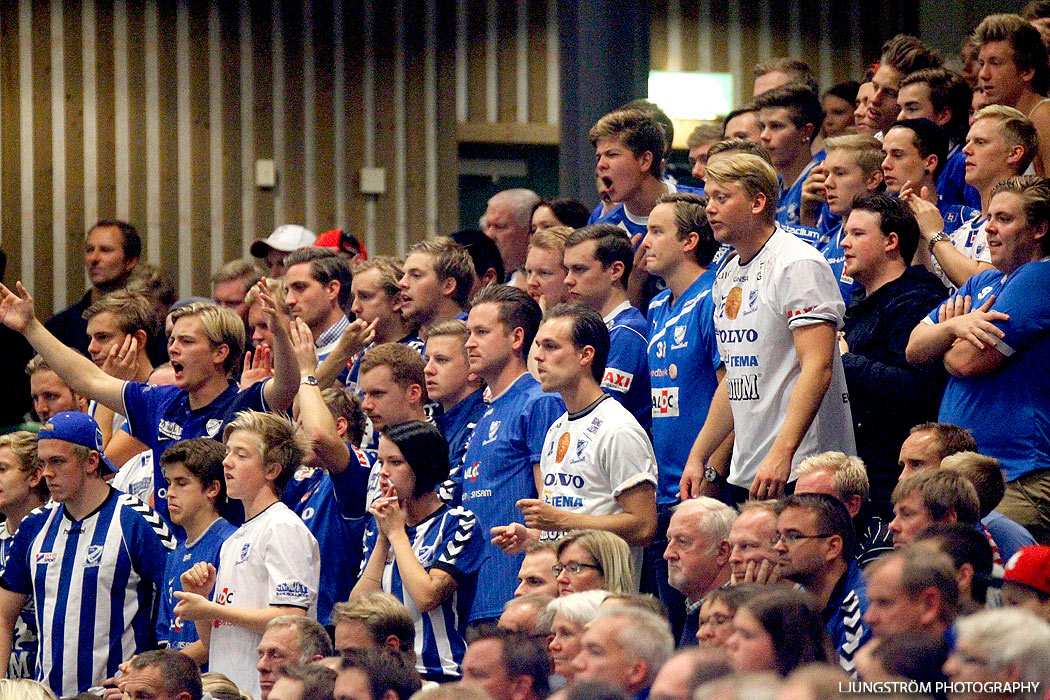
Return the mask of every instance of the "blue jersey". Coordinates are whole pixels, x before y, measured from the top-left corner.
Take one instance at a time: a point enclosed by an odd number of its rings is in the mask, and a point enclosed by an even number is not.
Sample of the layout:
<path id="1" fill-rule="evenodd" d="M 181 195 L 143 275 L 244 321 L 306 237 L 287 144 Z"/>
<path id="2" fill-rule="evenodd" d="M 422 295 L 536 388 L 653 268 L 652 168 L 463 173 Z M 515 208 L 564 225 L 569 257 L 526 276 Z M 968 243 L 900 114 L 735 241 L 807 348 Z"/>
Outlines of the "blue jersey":
<path id="1" fill-rule="evenodd" d="M 37 649 L 37 632 L 34 601 L 30 596 L 18 615 L 13 632 L 12 645 L 12 650 L 7 669 L 7 678 L 20 678 L 33 679 L 35 674 Z M 14 538 L 8 529 L 6 522 L 0 524 L 0 571 L 7 561 Z"/>
<path id="2" fill-rule="evenodd" d="M 160 458 L 165 449 L 178 442 L 196 437 L 206 437 L 221 441 L 224 426 L 233 420 L 238 412 L 246 410 L 269 411 L 263 393 L 266 379 L 242 391 L 232 381 L 226 390 L 207 405 L 196 409 L 190 409 L 188 392 L 173 386 L 155 386 L 137 382 L 125 382 L 123 389 L 124 414 L 128 419 L 127 425 L 129 433 L 153 451 L 154 477 L 154 506 L 161 515 L 168 517 L 165 482 Z"/>
<path id="3" fill-rule="evenodd" d="M 604 391 L 612 396 L 636 418 L 648 435 L 652 435 L 652 427 L 650 387 L 646 358 L 647 336 L 647 322 L 642 313 L 625 301 L 605 318 L 610 337 L 610 348 L 601 386 Z"/>
<path id="4" fill-rule="evenodd" d="M 5 589 L 34 598 L 39 638 L 36 677 L 60 696 L 76 695 L 116 674 L 119 664 L 155 646 L 154 606 L 170 550 L 175 549 L 175 539 L 163 519 L 140 499 L 111 489 L 104 502 L 93 512 L 78 522 L 70 517 L 63 504 L 52 504 L 36 511 L 23 520 L 14 539 L 0 582 Z"/>
<path id="5" fill-rule="evenodd" d="M 818 215 L 816 227 L 818 237 L 816 247 L 823 253 L 827 246 L 832 243 L 833 239 L 837 237 L 842 224 L 842 217 L 831 212 L 826 203 L 824 203 Z"/>
<path id="6" fill-rule="evenodd" d="M 854 292 L 863 287 L 851 277 L 847 275 L 844 268 L 845 254 L 841 245 L 842 221 L 839 217 L 837 226 L 829 231 L 829 240 L 822 253 L 829 264 L 835 277 L 845 304 L 849 306 Z"/>
<path id="7" fill-rule="evenodd" d="M 807 176 L 811 173 L 813 169 L 823 161 L 824 154 L 822 150 L 805 167 L 796 180 L 786 190 L 781 179 L 781 190 L 777 200 L 776 215 L 776 221 L 782 225 L 795 226 L 800 226 L 800 214 L 802 186 Z"/>
<path id="8" fill-rule="evenodd" d="M 351 447 L 351 462 L 347 470 L 334 478 L 323 469 L 304 467 L 299 468 L 281 495 L 282 501 L 300 517 L 317 540 L 320 553 L 320 583 L 318 591 L 317 620 L 328 625 L 334 604 L 348 599 L 360 567 L 362 554 L 359 548 L 347 544 L 361 541 L 366 523 L 363 516 L 367 477 L 372 463 L 364 451 Z M 338 478 L 350 471 L 357 475 L 357 479 Z"/>
<path id="9" fill-rule="evenodd" d="M 670 290 L 666 290 L 655 297 L 649 307 L 649 320 L 647 356 L 651 389 L 651 405 L 653 444 L 658 466 L 658 504 L 677 503 L 679 484 L 688 454 L 705 420 L 718 380 L 715 373 L 721 362 L 717 348 L 713 318 L 714 308 L 710 290 L 715 278 L 715 267 L 710 267 L 677 299 L 672 299 Z"/>
<path id="10" fill-rule="evenodd" d="M 435 422 L 444 435 L 449 447 L 450 479 L 455 479 L 461 468 L 466 450 L 479 418 L 488 409 L 484 399 L 484 389 L 479 389 L 445 412 L 435 417 Z"/>
<path id="11" fill-rule="evenodd" d="M 535 379 L 526 371 L 498 396 L 492 398 L 488 408 L 479 420 L 467 450 L 457 484 L 461 503 L 476 515 L 480 531 L 487 534 L 492 527 L 523 521 L 522 514 L 514 505 L 521 498 L 537 498 L 533 466 L 539 463 L 547 430 L 567 409 L 558 394 L 545 394 Z M 512 597 L 518 584 L 517 573 L 524 555 L 507 555 L 487 541 L 486 536 L 482 563 L 486 584 L 476 594 L 469 621 L 499 617 L 503 604 Z"/>
<path id="12" fill-rule="evenodd" d="M 961 144 L 954 144 L 946 157 L 945 165 L 937 179 L 936 185 L 938 194 L 941 200 L 947 204 L 961 205 L 980 210 L 981 206 L 980 194 L 975 188 L 965 182 L 965 156 L 962 152 Z"/>
<path id="13" fill-rule="evenodd" d="M 1008 320 L 994 322 L 1006 335 L 995 344 L 1004 357 L 999 367 L 991 372 L 971 377 L 950 377 L 943 396 L 938 420 L 971 429 L 981 453 L 998 459 L 1008 481 L 1013 481 L 1029 472 L 1050 467 L 1050 367 L 1045 360 L 1050 354 L 1050 296 L 1045 291 L 1050 288 L 1050 260 L 1025 263 L 1008 277 L 997 270 L 986 270 L 972 277 L 959 289 L 958 294 L 972 296 L 972 308 L 977 308 L 994 294 L 996 298 L 991 309 L 1010 315 Z M 939 309 L 934 309 L 924 322 L 936 323 Z"/>
<path id="14" fill-rule="evenodd" d="M 419 562 L 427 571 L 438 569 L 451 575 L 457 583 L 456 590 L 430 612 L 422 612 L 404 585 L 394 555 L 389 553 L 382 575 L 382 589 L 396 597 L 405 605 L 415 622 L 416 632 L 415 640 L 416 668 L 424 677 L 458 676 L 465 649 L 464 634 L 468 612 L 475 589 L 488 530 L 481 529 L 473 513 L 462 508 L 443 507 L 415 526 L 406 528 L 406 534 Z M 372 518 L 365 533 L 365 564 L 375 547 L 379 530 Z"/>
<path id="15" fill-rule="evenodd" d="M 178 601 L 173 594 L 177 591 L 182 591 L 180 576 L 199 562 L 209 563 L 218 568 L 220 549 L 227 538 L 236 531 L 236 527 L 220 517 L 215 520 L 204 533 L 193 542 L 184 541 L 169 555 L 165 569 L 156 626 L 158 644 L 181 650 L 198 640 L 199 636 L 194 623 L 186 623 L 174 613 L 174 608 Z"/>
<path id="16" fill-rule="evenodd" d="M 631 238 L 638 234 L 645 235 L 647 231 L 648 214 L 641 216 L 628 212 L 623 203 L 617 205 L 604 216 L 587 223 L 610 223 L 626 230 Z M 703 197 L 704 189 L 700 188 L 665 182 L 669 193 L 681 192 L 695 194 Z M 600 212 L 600 208 L 591 213 L 592 220 L 595 214 Z"/>

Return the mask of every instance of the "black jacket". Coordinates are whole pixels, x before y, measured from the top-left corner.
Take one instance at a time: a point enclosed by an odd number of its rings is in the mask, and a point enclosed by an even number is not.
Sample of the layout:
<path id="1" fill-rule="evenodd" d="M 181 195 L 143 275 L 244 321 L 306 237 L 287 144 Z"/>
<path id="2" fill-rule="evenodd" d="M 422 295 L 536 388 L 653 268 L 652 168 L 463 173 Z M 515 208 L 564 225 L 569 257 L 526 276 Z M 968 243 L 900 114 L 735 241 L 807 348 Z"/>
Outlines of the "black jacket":
<path id="1" fill-rule="evenodd" d="M 871 484 L 871 502 L 876 513 L 887 514 L 891 511 L 889 496 L 901 473 L 898 464 L 899 449 L 913 425 L 936 420 L 947 375 L 940 362 L 922 366 L 908 363 L 905 353 L 910 333 L 926 315 L 946 298 L 947 290 L 938 278 L 921 266 L 910 266 L 901 277 L 886 284 L 866 298 L 861 290 L 854 296 L 846 313 L 843 331 L 850 351 L 842 356 L 849 394 L 858 454 L 865 463 Z"/>

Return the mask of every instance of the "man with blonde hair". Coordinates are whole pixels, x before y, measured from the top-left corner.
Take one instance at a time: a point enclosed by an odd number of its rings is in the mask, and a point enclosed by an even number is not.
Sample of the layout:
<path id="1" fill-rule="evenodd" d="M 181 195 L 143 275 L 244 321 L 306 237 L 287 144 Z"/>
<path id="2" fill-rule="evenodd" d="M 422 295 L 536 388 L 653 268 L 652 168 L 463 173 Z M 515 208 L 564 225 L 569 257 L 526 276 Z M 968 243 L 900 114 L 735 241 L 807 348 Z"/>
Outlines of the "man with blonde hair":
<path id="1" fill-rule="evenodd" d="M 409 611 L 396 597 L 381 591 L 374 591 L 335 605 L 333 612 L 335 650 L 342 655 L 352 649 L 363 650 L 385 647 L 402 654 L 414 665 L 415 628 Z"/>
<path id="2" fill-rule="evenodd" d="M 428 327 L 442 321 L 458 318 L 465 321 L 471 291 L 476 277 L 472 260 L 464 247 L 446 236 L 418 241 L 410 249 L 403 266 L 404 273 L 400 281 L 402 301 L 401 312 L 406 318 L 420 327 L 421 336 L 425 336 Z"/>
<path id="3" fill-rule="evenodd" d="M 700 122 L 687 138 L 688 155 L 692 176 L 702 182 L 706 179 L 706 165 L 710 148 L 716 143 L 722 140 L 722 129 L 720 124 L 716 122 Z"/>
<path id="4" fill-rule="evenodd" d="M 241 410 L 289 410 L 297 388 L 298 370 L 287 331 L 287 322 L 271 302 L 267 304 L 271 318 L 279 319 L 274 324 L 274 376 L 242 390 L 229 378 L 238 369 L 245 342 L 244 325 L 236 315 L 209 302 L 195 302 L 171 312 L 174 328 L 168 347 L 176 385 L 159 387 L 109 376 L 89 360 L 61 343 L 35 318 L 32 297 L 19 282 L 15 292 L 0 284 L 0 322 L 23 334 L 60 377 L 75 391 L 128 418 L 129 433 L 153 450 L 155 475 L 155 506 L 162 515 L 167 516 L 159 457 L 170 444 L 193 437 L 219 438 L 224 426 Z"/>
<path id="5" fill-rule="evenodd" d="M 864 463 L 860 458 L 833 451 L 812 456 L 798 464 L 795 494 L 818 493 L 833 497 L 843 503 L 850 515 L 856 535 L 854 558 L 862 568 L 879 556 L 893 550 L 892 537 L 885 522 L 873 512 L 869 497 L 869 479 Z"/>
<path id="6" fill-rule="evenodd" d="M 842 362 L 836 347 L 836 333 L 846 310 L 829 265 L 817 250 L 775 224 L 778 184 L 774 168 L 757 156 L 743 154 L 717 158 L 708 164 L 707 215 L 716 240 L 733 246 L 738 254 L 721 266 L 712 290 L 718 346 L 727 371 L 715 393 L 708 416 L 694 444 L 681 479 L 681 496 L 710 495 L 711 484 L 702 479 L 708 459 L 735 428 L 735 441 L 728 479 L 732 501 L 780 496 L 793 478 L 793 469 L 804 457 L 834 448 L 852 454 L 855 446 Z"/>
<path id="7" fill-rule="evenodd" d="M 940 469 L 923 471 L 905 478 L 899 482 L 892 495 L 895 516 L 889 527 L 894 539 L 894 548 L 900 549 L 912 544 L 919 533 L 933 523 L 948 523 L 959 522 L 977 527 L 979 519 L 979 500 L 975 488 L 966 478 L 954 471 Z"/>
<path id="8" fill-rule="evenodd" d="M 992 268 L 987 229 L 991 213 L 991 199 L 998 184 L 1007 179 L 1024 173 L 1037 155 L 1039 143 L 1035 125 L 1021 112 L 1005 105 L 990 105 L 979 110 L 974 116 L 963 151 L 971 167 L 966 169 L 966 182 L 977 190 L 980 196 L 982 216 L 965 221 L 948 235 L 944 231 L 944 221 L 935 204 L 922 198 L 921 192 L 913 188 L 901 190 L 901 198 L 909 203 L 919 222 L 921 237 L 920 246 L 925 245 L 929 255 L 924 257 L 925 263 L 953 292 L 974 275 Z"/>

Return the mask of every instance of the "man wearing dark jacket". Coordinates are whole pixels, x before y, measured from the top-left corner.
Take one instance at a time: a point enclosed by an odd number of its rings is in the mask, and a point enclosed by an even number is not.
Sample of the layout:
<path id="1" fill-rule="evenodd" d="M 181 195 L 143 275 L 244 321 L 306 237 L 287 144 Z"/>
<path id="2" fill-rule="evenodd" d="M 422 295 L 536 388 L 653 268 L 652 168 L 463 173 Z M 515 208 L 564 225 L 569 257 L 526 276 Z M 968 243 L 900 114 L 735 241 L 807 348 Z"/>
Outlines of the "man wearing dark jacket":
<path id="1" fill-rule="evenodd" d="M 856 280 L 864 289 L 855 293 L 845 318 L 840 344 L 849 393 L 858 454 L 866 465 L 871 485 L 871 504 L 878 515 L 890 515 L 889 497 L 900 474 L 897 451 L 912 426 L 935 418 L 947 375 L 939 364 L 919 366 L 909 364 L 904 354 L 912 327 L 946 298 L 945 286 L 923 267 L 908 265 L 918 245 L 919 231 L 915 218 L 905 203 L 885 195 L 873 195 L 857 200 L 844 226 L 841 242 L 845 257 L 845 273 Z"/>

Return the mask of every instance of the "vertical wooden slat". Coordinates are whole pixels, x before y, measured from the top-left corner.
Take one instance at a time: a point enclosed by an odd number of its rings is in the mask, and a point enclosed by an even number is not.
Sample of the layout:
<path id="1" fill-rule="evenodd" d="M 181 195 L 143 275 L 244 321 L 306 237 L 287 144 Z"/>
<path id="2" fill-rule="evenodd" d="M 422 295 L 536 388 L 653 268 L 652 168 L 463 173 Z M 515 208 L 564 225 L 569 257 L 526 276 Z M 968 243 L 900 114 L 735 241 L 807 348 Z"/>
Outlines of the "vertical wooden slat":
<path id="1" fill-rule="evenodd" d="M 405 161 L 398 163 L 398 169 L 405 182 L 400 188 L 405 209 L 404 219 L 399 223 L 398 240 L 399 255 L 406 252 L 409 241 L 423 238 L 427 233 L 429 206 L 427 195 L 428 164 L 426 139 L 428 114 L 425 85 L 426 78 L 425 43 L 426 26 L 431 20 L 426 14 L 426 0 L 401 0 L 404 9 L 400 43 L 403 55 L 401 59 L 404 77 L 402 101 L 400 107 L 404 117 L 400 126 L 403 142 L 400 155 Z M 408 213 L 409 202 L 414 214 L 409 220 Z M 408 95 L 418 95 L 420 99 L 408 99 Z M 415 167 L 406 167 L 411 162 Z"/>
<path id="2" fill-rule="evenodd" d="M 394 12 L 392 3 L 376 3 L 374 7 L 374 47 L 376 78 L 375 107 L 375 164 L 387 169 L 387 192 L 377 197 L 375 203 L 375 229 L 377 252 L 383 254 L 396 254 L 395 228 L 397 215 L 396 206 L 397 174 L 394 169 L 396 158 L 395 111 L 393 83 L 395 79 L 395 25 L 399 18 Z M 379 88 L 385 84 L 386 89 Z"/>
<path id="3" fill-rule="evenodd" d="M 530 108 L 529 99 L 529 34 L 530 30 L 529 19 L 529 0 L 517 0 L 516 4 L 515 33 L 515 83 L 516 87 L 515 100 L 515 118 L 520 123 L 527 123 L 529 119 Z M 429 23 L 435 20 L 431 19 Z"/>
<path id="4" fill-rule="evenodd" d="M 20 206 L 21 210 L 20 231 L 21 276 L 26 285 L 35 289 L 36 275 L 34 241 L 35 233 L 34 229 L 36 213 L 34 207 L 35 184 L 34 175 L 34 112 L 36 108 L 33 91 L 33 40 L 34 32 L 32 7 L 27 3 L 18 3 L 18 50 L 19 140 Z"/>
<path id="5" fill-rule="evenodd" d="M 348 211 L 347 162 L 347 132 L 346 115 L 347 111 L 346 52 L 344 17 L 346 13 L 343 0 L 332 0 L 332 96 L 333 118 L 333 175 L 334 219 L 335 227 L 342 229 L 349 229 Z"/>
<path id="6" fill-rule="evenodd" d="M 159 264 L 161 257 L 161 144 L 160 127 L 162 119 L 160 112 L 159 62 L 160 58 L 159 35 L 159 9 L 156 4 L 146 5 L 143 18 L 144 38 L 144 80 L 146 136 L 146 200 L 147 204 L 145 232 L 149 260 Z"/>
<path id="7" fill-rule="evenodd" d="M 128 17 L 129 5 L 126 0 L 115 0 L 113 11 L 113 57 L 114 107 L 115 113 L 114 122 L 115 134 L 113 155 L 114 159 L 115 187 L 115 213 L 117 218 L 127 220 L 130 214 L 130 169 L 129 165 L 130 149 L 130 107 L 129 84 L 129 36 Z"/>
<path id="8" fill-rule="evenodd" d="M 240 81 L 240 15 L 238 3 L 223 3 L 220 7 L 221 74 L 223 78 L 223 89 L 219 99 L 220 117 L 223 121 L 222 138 L 222 208 L 223 230 L 217 233 L 223 240 L 223 262 L 245 256 L 244 243 L 251 240 L 247 235 L 243 218 L 242 183 L 241 123 L 243 104 Z"/>
<path id="9" fill-rule="evenodd" d="M 668 62 L 668 37 L 667 16 L 668 0 L 653 0 L 652 7 L 650 51 L 650 64 L 653 69 L 660 70 L 665 70 Z"/>
<path id="10" fill-rule="evenodd" d="M 223 91 L 222 21 L 219 6 L 211 2 L 207 8 L 207 54 L 208 156 L 209 168 L 208 191 L 209 208 L 208 237 L 210 244 L 208 254 L 209 272 L 215 272 L 225 261 L 224 241 L 226 232 L 224 217 L 225 207 L 223 186 L 224 172 L 223 110 L 224 106 Z"/>
<path id="11" fill-rule="evenodd" d="M 180 0 L 158 0 L 158 56 L 156 77 L 159 93 L 158 105 L 159 123 L 159 158 L 158 181 L 161 185 L 159 195 L 159 218 L 157 222 L 160 256 L 155 261 L 163 266 L 181 291 L 183 270 L 180 259 L 179 232 L 180 219 L 178 178 L 179 174 L 178 105 L 177 86 L 178 77 L 177 54 L 177 22 L 176 17 Z M 180 261 L 180 265 L 176 266 L 173 261 Z"/>
<path id="12" fill-rule="evenodd" d="M 333 19 L 331 6 L 327 0 L 313 0 L 313 31 L 312 35 L 313 53 L 312 62 L 316 65 L 314 99 L 317 118 L 312 124 L 308 122 L 305 127 L 312 130 L 315 146 L 312 180 L 314 193 L 314 204 L 315 230 L 319 232 L 331 228 L 337 227 L 335 207 L 334 139 L 335 131 L 345 117 L 341 114 L 336 115 L 333 103 L 334 64 Z"/>
<path id="13" fill-rule="evenodd" d="M 667 56 L 664 65 L 666 71 L 682 71 L 682 14 L 679 0 L 668 0 L 667 10 L 666 31 Z"/>
<path id="14" fill-rule="evenodd" d="M 345 129 L 345 142 L 342 163 L 345 175 L 346 220 L 340 222 L 340 226 L 348 228 L 364 242 L 370 254 L 374 251 L 374 239 L 369 239 L 373 234 L 366 209 L 366 198 L 361 195 L 357 186 L 359 168 L 366 163 L 365 144 L 366 97 L 371 100 L 371 82 L 365 77 L 375 59 L 371 57 L 370 25 L 365 22 L 364 9 L 361 2 L 354 0 L 339 0 L 343 3 L 344 15 L 341 38 L 344 47 L 354 47 L 353 51 L 344 51 L 343 66 L 344 77 L 342 87 L 346 96 L 341 121 Z"/>
<path id="15" fill-rule="evenodd" d="M 191 192 L 192 204 L 190 222 L 191 239 L 188 246 L 190 252 L 189 291 L 210 297 L 211 253 L 210 233 L 211 229 L 211 144 L 209 115 L 210 107 L 208 30 L 210 0 L 192 0 L 189 5 L 188 19 L 190 27 L 201 28 L 190 32 L 188 44 L 189 68 L 189 89 L 191 181 Z"/>
<path id="16" fill-rule="evenodd" d="M 362 163 L 363 167 L 373 167 L 376 162 L 376 142 L 378 134 L 376 126 L 376 118 L 377 114 L 375 89 L 378 63 L 376 32 L 377 23 L 376 10 L 373 0 L 362 0 L 362 75 L 361 79 L 362 93 L 362 112 L 361 125 Z M 363 199 L 366 245 L 373 254 L 379 254 L 377 225 L 378 213 L 378 204 L 375 197 L 369 196 Z"/>
<path id="17" fill-rule="evenodd" d="M 316 81 L 313 20 L 313 0 L 302 0 L 302 22 L 301 26 L 302 50 L 301 57 L 302 117 L 303 145 L 302 149 L 303 161 L 303 192 L 304 224 L 311 230 L 318 231 L 319 222 L 317 217 L 316 168 L 317 149 L 316 138 Z"/>
<path id="18" fill-rule="evenodd" d="M 529 49 L 527 53 L 528 89 L 526 98 L 528 103 L 528 117 L 531 122 L 547 122 L 547 38 L 547 0 L 529 0 L 528 4 L 527 31 L 529 39 Z"/>
<path id="19" fill-rule="evenodd" d="M 188 2 L 177 2 L 175 23 L 176 117 L 175 125 L 177 196 L 177 215 L 178 287 L 180 296 L 188 296 L 192 288 L 193 248 L 193 210 L 200 203 L 194 195 L 192 164 L 193 150 L 192 101 L 190 79 L 190 10 Z"/>
<path id="20" fill-rule="evenodd" d="M 142 235 L 146 233 L 148 216 L 147 211 L 147 128 L 143 105 L 148 105 L 146 95 L 146 75 L 142 58 L 145 53 L 145 34 L 144 27 L 146 7 L 143 3 L 130 3 L 127 16 L 128 30 L 128 54 L 135 57 L 128 72 L 127 91 L 129 103 L 136 105 L 136 117 L 130 120 L 127 128 L 130 145 L 127 161 L 130 199 L 127 220 L 133 223 Z M 151 263 L 160 264 L 162 260 L 150 256 Z"/>
<path id="21" fill-rule="evenodd" d="M 274 104 L 271 93 L 266 87 L 272 85 L 274 78 L 271 57 L 272 47 L 271 36 L 273 15 L 270 7 L 264 3 L 249 3 L 252 20 L 253 73 L 255 85 L 260 88 L 255 92 L 253 122 L 254 139 L 253 158 L 276 158 L 273 119 Z M 255 229 L 250 238 L 267 237 L 275 227 L 274 213 L 276 196 L 273 190 L 255 190 Z"/>
<path id="22" fill-rule="evenodd" d="M 50 76 L 50 4 L 41 2 L 30 8 L 32 29 L 30 61 L 32 112 L 32 198 L 30 204 L 34 213 L 31 244 L 32 254 L 38 262 L 34 267 L 34 288 L 41 291 L 38 295 L 43 303 L 42 316 L 58 310 L 54 306 L 51 292 L 54 280 L 52 266 L 48 263 L 53 259 L 54 249 L 52 236 L 53 208 L 51 171 L 52 153 L 51 121 L 52 99 L 48 88 Z"/>
<path id="23" fill-rule="evenodd" d="M 465 0 L 467 17 L 466 32 L 468 72 L 467 77 L 467 122 L 483 122 L 489 119 L 487 104 L 487 81 L 486 42 L 488 4 L 489 0 Z"/>
<path id="24" fill-rule="evenodd" d="M 81 44 L 83 131 L 83 186 L 82 190 L 83 204 L 81 215 L 83 221 L 98 221 L 99 192 L 98 173 L 98 124 L 97 63 L 98 42 L 96 37 L 95 0 L 82 0 L 81 27 L 80 26 Z M 71 235 L 74 231 L 78 234 L 72 238 L 80 239 L 81 227 L 70 228 Z"/>
<path id="25" fill-rule="evenodd" d="M 499 14 L 500 0 L 486 0 L 485 9 L 485 38 L 484 42 L 485 54 L 485 121 L 494 122 L 499 119 L 499 63 L 500 59 L 499 32 Z"/>
<path id="26" fill-rule="evenodd" d="M 278 184 L 274 191 L 273 211 L 275 226 L 294 221 L 285 210 L 288 199 L 287 193 L 291 186 L 292 176 L 287 158 L 286 141 L 286 126 L 285 59 L 285 31 L 282 0 L 271 0 L 271 13 L 272 21 L 270 37 L 272 72 L 271 77 L 272 127 L 273 158 L 278 175 Z"/>
<path id="27" fill-rule="evenodd" d="M 436 235 L 439 231 L 438 170 L 438 69 L 437 50 L 438 34 L 437 30 L 438 18 L 436 0 L 425 0 L 423 17 L 428 18 L 423 29 L 424 40 L 423 55 L 424 59 L 423 98 L 423 134 L 425 185 L 424 195 L 426 204 L 425 231 L 409 231 L 410 240 L 417 240 L 424 236 Z"/>
<path id="28" fill-rule="evenodd" d="M 495 0 L 497 11 L 497 49 L 496 53 L 497 79 L 497 120 L 503 122 L 514 122 L 517 118 L 516 97 L 517 93 L 516 46 L 516 21 L 518 15 L 516 5 L 519 0 Z"/>
<path id="29" fill-rule="evenodd" d="M 291 0 L 281 0 L 283 30 L 281 36 L 283 73 L 280 81 L 282 85 L 282 129 L 278 130 L 277 121 L 278 107 L 276 101 L 274 105 L 275 125 L 275 138 L 283 133 L 282 159 L 284 164 L 278 193 L 282 201 L 281 209 L 284 219 L 276 224 L 287 223 L 305 224 L 305 202 L 304 123 L 299 117 L 304 111 L 304 97 L 302 25 L 302 8 L 299 2 Z"/>
<path id="30" fill-rule="evenodd" d="M 83 69 L 82 12 L 72 3 L 63 14 L 64 58 L 64 82 L 62 99 L 65 103 L 64 115 L 65 151 L 66 156 L 65 169 L 66 188 L 60 194 L 64 198 L 65 214 L 61 233 L 65 242 L 66 262 L 64 279 L 56 276 L 56 285 L 61 280 L 65 301 L 62 305 L 79 298 L 85 285 L 85 278 L 82 261 L 82 232 L 84 228 L 85 178 L 84 137 L 85 133 Z"/>
<path id="31" fill-rule="evenodd" d="M 548 13 L 546 26 L 547 66 L 548 64 L 546 81 L 547 89 L 547 116 L 546 120 L 548 124 L 557 124 L 560 118 L 560 76 L 558 68 L 559 63 L 558 59 L 559 53 L 558 5 L 557 0 L 547 0 Z"/>
<path id="32" fill-rule="evenodd" d="M 3 237 L 0 242 L 7 259 L 7 267 L 4 282 L 8 284 L 22 278 L 23 272 L 21 250 L 22 241 L 20 143 L 21 104 L 19 62 L 20 37 L 19 32 L 19 7 L 13 3 L 0 3 L 0 110 L 0 215 L 0 227 Z"/>
<path id="33" fill-rule="evenodd" d="M 115 160 L 113 156 L 115 149 L 115 97 L 114 93 L 113 0 L 94 0 L 96 33 L 95 76 L 97 138 L 96 183 L 97 215 L 88 219 L 85 228 L 94 224 L 97 219 L 115 217 Z M 139 234 L 146 233 L 143 228 Z"/>
<path id="34" fill-rule="evenodd" d="M 49 232 L 39 231 L 52 236 L 51 275 L 53 304 L 56 309 L 66 308 L 67 275 L 66 217 L 67 163 L 65 82 L 66 78 L 66 54 L 63 6 L 61 0 L 51 0 L 49 9 L 50 53 L 49 57 L 50 79 L 50 129 L 49 134 L 51 142 L 51 227 Z"/>
<path id="35" fill-rule="evenodd" d="M 238 56 L 240 96 L 240 129 L 241 196 L 240 197 L 243 235 L 242 246 L 242 255 L 247 258 L 251 241 L 257 236 L 260 229 L 256 225 L 256 199 L 253 172 L 253 166 L 255 150 L 255 129 L 254 67 L 255 57 L 252 40 L 255 35 L 253 25 L 250 0 L 242 0 L 240 7 L 238 34 Z"/>
<path id="36" fill-rule="evenodd" d="M 406 0 L 393 0 L 394 52 L 392 69 L 393 77 L 393 130 L 394 152 L 393 163 L 395 188 L 394 193 L 394 249 L 399 257 L 407 253 L 407 205 L 409 185 L 407 162 L 407 102 L 408 64 L 406 56 L 406 22 L 404 9 Z"/>

